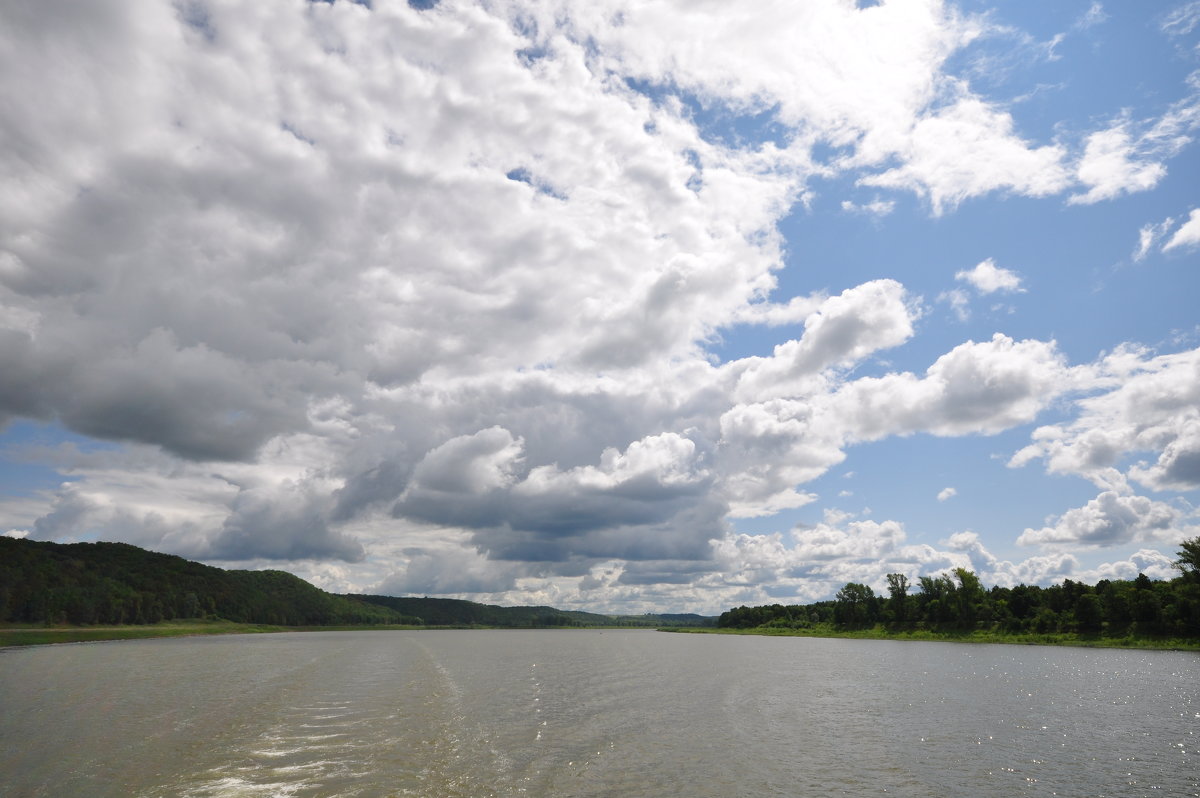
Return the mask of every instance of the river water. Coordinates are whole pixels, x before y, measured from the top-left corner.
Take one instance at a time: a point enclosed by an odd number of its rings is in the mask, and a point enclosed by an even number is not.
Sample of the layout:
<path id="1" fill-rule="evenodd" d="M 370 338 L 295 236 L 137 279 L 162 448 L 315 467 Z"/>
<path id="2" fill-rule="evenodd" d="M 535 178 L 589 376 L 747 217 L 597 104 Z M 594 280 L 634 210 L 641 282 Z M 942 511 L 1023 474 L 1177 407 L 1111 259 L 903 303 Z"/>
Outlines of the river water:
<path id="1" fill-rule="evenodd" d="M 1188 653 L 674 634 L 640 631 L 490 631 L 342 632 L 194 638 L 65 645 L 0 651 L 0 796 L 665 796 L 1180 796 L 1200 794 L 1200 655 Z"/>

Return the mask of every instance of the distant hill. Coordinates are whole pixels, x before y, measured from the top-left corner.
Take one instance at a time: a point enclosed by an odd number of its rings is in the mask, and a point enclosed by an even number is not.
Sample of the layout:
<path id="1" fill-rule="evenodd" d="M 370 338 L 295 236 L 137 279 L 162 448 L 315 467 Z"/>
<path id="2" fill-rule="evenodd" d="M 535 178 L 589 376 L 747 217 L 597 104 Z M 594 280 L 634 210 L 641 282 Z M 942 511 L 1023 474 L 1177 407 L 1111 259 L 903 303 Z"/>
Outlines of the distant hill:
<path id="1" fill-rule="evenodd" d="M 578 626 L 714 626 L 717 619 L 690 614 L 615 616 L 543 607 L 503 607 L 453 599 L 328 594 L 290 573 L 272 570 L 260 571 L 226 570 L 120 543 L 88 543 L 64 544 L 0 537 L 0 623 L 141 624 L 184 618 L 220 618 L 236 622 L 302 626 L 396 624 L 439 626 L 545 627 Z"/>
<path id="2" fill-rule="evenodd" d="M 546 606 L 529 606 L 507 607 L 483 604 L 458 599 L 377 596 L 351 594 L 350 598 L 386 607 L 404 614 L 422 618 L 427 626 L 486 626 L 510 628 L 575 626 L 605 627 L 710 626 L 714 626 L 717 619 L 693 614 L 606 615 L 580 611 L 561 610 Z"/>

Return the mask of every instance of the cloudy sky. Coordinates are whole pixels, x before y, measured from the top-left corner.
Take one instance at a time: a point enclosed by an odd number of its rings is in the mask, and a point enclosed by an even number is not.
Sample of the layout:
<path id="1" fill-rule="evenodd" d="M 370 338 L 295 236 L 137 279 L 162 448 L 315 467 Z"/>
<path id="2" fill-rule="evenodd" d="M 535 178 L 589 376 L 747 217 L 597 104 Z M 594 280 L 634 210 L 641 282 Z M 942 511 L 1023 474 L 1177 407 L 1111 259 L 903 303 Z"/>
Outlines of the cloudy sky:
<path id="1" fill-rule="evenodd" d="M 329 590 L 430 595 L 619 612 L 723 610 L 733 605 L 825 599 L 846 583 L 972 567 L 988 585 L 1170 575 L 1177 544 L 1200 528 L 1200 0 L 882 0 L 476 0 L 332 2 L 229 0 L 0 0 L 0 534 L 63 542 L 118 540 L 231 568 L 285 568 Z"/>

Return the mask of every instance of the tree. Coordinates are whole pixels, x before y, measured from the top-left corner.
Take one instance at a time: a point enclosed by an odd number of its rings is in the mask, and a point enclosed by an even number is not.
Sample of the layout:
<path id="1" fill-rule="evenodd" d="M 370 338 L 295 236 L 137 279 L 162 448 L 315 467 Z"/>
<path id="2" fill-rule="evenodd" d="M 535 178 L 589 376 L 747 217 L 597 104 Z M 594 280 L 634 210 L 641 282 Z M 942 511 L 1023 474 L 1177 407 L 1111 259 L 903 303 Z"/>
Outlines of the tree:
<path id="1" fill-rule="evenodd" d="M 907 594 L 909 586 L 909 581 L 906 575 L 897 573 L 891 573 L 886 575 L 890 597 L 889 606 L 893 621 L 898 624 L 902 624 L 906 621 L 907 615 L 906 610 Z"/>
<path id="2" fill-rule="evenodd" d="M 1189 540 L 1185 540 L 1180 544 L 1181 549 L 1177 554 L 1178 558 L 1174 564 L 1182 573 L 1186 581 L 1200 582 L 1200 536 Z"/>
<path id="3" fill-rule="evenodd" d="M 1048 606 L 1043 606 L 1038 610 L 1033 622 L 1033 627 L 1036 632 L 1043 634 L 1057 632 L 1059 627 L 1059 618 L 1056 612 Z"/>
<path id="4" fill-rule="evenodd" d="M 1131 609 L 1137 632 L 1141 634 L 1160 634 L 1162 630 L 1162 601 L 1153 588 L 1153 584 L 1144 574 L 1139 573 L 1131 599 Z"/>
<path id="5" fill-rule="evenodd" d="M 946 623 L 951 620 L 954 614 L 953 597 L 955 592 L 954 583 L 949 575 L 944 574 L 936 577 L 926 576 L 919 576 L 919 583 L 921 591 L 918 597 L 918 603 L 924 620 L 931 625 L 937 626 Z"/>
<path id="6" fill-rule="evenodd" d="M 1074 612 L 1077 627 L 1080 632 L 1089 633 L 1095 633 L 1100 631 L 1102 626 L 1103 611 L 1100 599 L 1094 593 L 1086 593 L 1079 596 L 1075 603 Z"/>
<path id="7" fill-rule="evenodd" d="M 972 571 L 960 567 L 954 569 L 954 573 L 958 580 L 959 586 L 955 592 L 957 615 L 957 624 L 962 628 L 974 628 L 979 618 L 985 595 L 978 576 Z"/>
<path id="8" fill-rule="evenodd" d="M 835 616 L 839 624 L 851 628 L 864 626 L 874 620 L 874 612 L 875 596 L 871 588 L 863 584 L 857 583 L 849 583 L 836 594 Z"/>
<path id="9" fill-rule="evenodd" d="M 1035 617 L 1042 604 L 1042 588 L 1035 586 L 1020 584 L 1010 590 L 1008 598 L 1008 608 L 1010 612 L 1021 627 L 1031 627 Z"/>

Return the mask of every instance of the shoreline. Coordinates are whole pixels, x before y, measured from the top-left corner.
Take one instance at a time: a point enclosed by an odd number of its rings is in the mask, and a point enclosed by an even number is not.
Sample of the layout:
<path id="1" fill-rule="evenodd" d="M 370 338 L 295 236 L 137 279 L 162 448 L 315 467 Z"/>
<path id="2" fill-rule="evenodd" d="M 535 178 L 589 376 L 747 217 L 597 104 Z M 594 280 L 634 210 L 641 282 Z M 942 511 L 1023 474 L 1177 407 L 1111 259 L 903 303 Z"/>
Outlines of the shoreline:
<path id="1" fill-rule="evenodd" d="M 368 625 L 293 626 L 241 623 L 218 620 L 178 620 L 149 625 L 89 626 L 18 626 L 0 629 L 0 649 L 56 644 L 221 635 L 259 634 L 336 631 L 402 631 L 542 629 L 557 630 L 587 628 L 607 630 L 616 627 L 556 627 L 429 626 L 388 624 Z M 892 632 L 878 628 L 861 630 L 752 628 L 664 627 L 643 629 L 671 633 L 900 641 L 905 642 L 941 642 L 973 644 L 1028 645 L 1061 647 L 1200 652 L 1200 640 L 1169 638 L 1158 638 L 1081 636 L 1071 633 L 1005 635 L 990 632 L 940 633 L 923 630 Z"/>
<path id="2" fill-rule="evenodd" d="M 1026 645 L 1054 647 L 1090 648 L 1200 652 L 1200 640 L 1175 638 L 1081 636 L 1074 633 L 1049 633 L 1003 634 L 979 631 L 967 633 L 942 633 L 923 630 L 892 632 L 879 628 L 854 630 L 838 630 L 830 628 L 810 629 L 780 629 L 755 627 L 746 629 L 736 628 L 665 628 L 660 631 L 679 633 L 764 636 L 773 637 L 800 637 L 834 639 L 876 640 L 906 642 L 942 642 L 972 644 Z"/>
<path id="3" fill-rule="evenodd" d="M 426 628 L 421 626 L 397 625 L 289 626 L 266 624 L 239 623 L 220 620 L 177 620 L 145 625 L 79 626 L 17 626 L 0 629 L 0 649 L 85 642 L 96 642 L 218 635 L 259 634 L 326 631 L 410 630 Z"/>
<path id="4" fill-rule="evenodd" d="M 478 630 L 515 631 L 535 629 L 561 631 L 584 630 L 621 630 L 662 631 L 653 627 L 583 626 L 579 627 L 549 626 L 521 627 L 474 625 L 439 625 L 435 626 L 390 624 L 288 626 L 280 625 L 241 623 L 218 620 L 175 620 L 146 625 L 83 626 L 19 626 L 0 628 L 0 650 L 46 645 L 220 635 L 326 632 L 335 631 L 411 631 Z"/>

